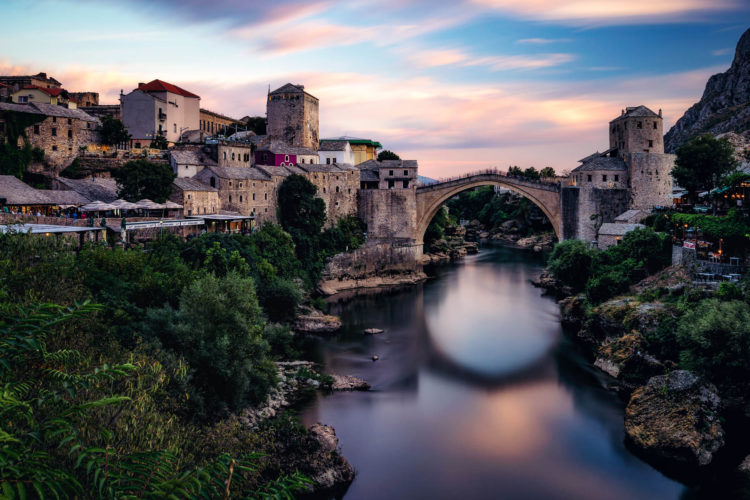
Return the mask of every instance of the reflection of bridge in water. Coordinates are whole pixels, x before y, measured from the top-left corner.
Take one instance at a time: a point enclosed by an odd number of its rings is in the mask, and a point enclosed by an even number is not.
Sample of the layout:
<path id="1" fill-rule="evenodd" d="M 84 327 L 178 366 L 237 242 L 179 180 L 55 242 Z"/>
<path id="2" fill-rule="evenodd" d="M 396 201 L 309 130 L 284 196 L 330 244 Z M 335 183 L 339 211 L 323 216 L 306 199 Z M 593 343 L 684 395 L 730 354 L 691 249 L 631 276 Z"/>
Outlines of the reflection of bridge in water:
<path id="1" fill-rule="evenodd" d="M 529 199 L 541 209 L 550 221 L 559 240 L 563 239 L 563 212 L 561 200 L 561 188 L 559 182 L 535 181 L 509 175 L 497 169 L 489 169 L 447 179 L 442 179 L 435 183 L 416 187 L 416 230 L 415 239 L 420 243 L 429 224 L 436 213 L 446 201 L 465 190 L 487 185 L 498 186 L 511 190 Z"/>

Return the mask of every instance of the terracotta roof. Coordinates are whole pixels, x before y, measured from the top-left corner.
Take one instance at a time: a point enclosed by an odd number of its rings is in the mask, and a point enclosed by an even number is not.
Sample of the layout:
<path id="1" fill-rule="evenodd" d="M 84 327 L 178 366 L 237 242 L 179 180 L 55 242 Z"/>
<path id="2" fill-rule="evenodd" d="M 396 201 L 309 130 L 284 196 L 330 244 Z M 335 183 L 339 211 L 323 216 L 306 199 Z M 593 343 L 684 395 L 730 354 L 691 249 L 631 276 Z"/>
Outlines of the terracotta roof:
<path id="1" fill-rule="evenodd" d="M 146 92 L 169 92 L 191 98 L 200 98 L 199 96 L 170 83 L 156 79 L 148 83 L 139 85 L 137 89 Z"/>
<path id="2" fill-rule="evenodd" d="M 45 88 L 33 85 L 23 86 L 21 90 L 39 90 L 53 97 L 57 97 L 64 92 L 68 92 L 63 89 L 59 88 Z"/>
<path id="3" fill-rule="evenodd" d="M 218 189 L 205 184 L 197 179 L 193 178 L 179 177 L 174 179 L 173 184 L 179 188 L 184 191 L 197 191 L 218 192 Z"/>

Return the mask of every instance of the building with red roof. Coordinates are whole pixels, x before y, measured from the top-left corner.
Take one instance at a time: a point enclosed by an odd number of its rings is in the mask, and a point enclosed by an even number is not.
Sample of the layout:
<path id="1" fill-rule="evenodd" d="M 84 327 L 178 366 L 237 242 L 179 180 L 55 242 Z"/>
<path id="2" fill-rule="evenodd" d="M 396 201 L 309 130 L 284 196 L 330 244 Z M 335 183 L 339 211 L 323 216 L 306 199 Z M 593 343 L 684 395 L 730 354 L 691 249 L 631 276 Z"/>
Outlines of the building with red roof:
<path id="1" fill-rule="evenodd" d="M 42 103 L 62 106 L 71 109 L 77 109 L 77 100 L 73 99 L 65 89 L 59 88 L 52 88 L 42 87 L 35 85 L 26 85 L 11 94 L 12 103 L 24 104 L 35 103 Z"/>
<path id="2" fill-rule="evenodd" d="M 162 135 L 171 143 L 179 142 L 181 136 L 186 132 L 192 130 L 198 130 L 200 126 L 200 96 L 171 83 L 157 79 L 147 83 L 139 83 L 137 88 L 127 94 L 122 93 L 120 97 L 122 120 L 132 137 L 132 144 L 136 147 L 145 147 L 157 136 Z"/>

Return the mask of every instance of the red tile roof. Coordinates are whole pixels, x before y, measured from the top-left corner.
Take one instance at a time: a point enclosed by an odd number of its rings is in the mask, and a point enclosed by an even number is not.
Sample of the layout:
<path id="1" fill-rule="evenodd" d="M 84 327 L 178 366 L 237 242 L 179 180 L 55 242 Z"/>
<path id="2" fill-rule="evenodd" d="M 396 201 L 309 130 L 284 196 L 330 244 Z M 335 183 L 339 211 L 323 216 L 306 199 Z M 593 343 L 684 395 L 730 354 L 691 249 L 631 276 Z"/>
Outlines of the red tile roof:
<path id="1" fill-rule="evenodd" d="M 170 83 L 156 79 L 148 83 L 139 85 L 138 90 L 146 92 L 169 92 L 187 97 L 196 98 L 200 98 L 199 96 L 177 86 Z"/>
<path id="2" fill-rule="evenodd" d="M 58 88 L 45 88 L 37 86 L 31 85 L 27 86 L 24 86 L 23 89 L 36 89 L 41 91 L 53 97 L 59 96 L 63 91 L 64 93 L 64 89 Z"/>

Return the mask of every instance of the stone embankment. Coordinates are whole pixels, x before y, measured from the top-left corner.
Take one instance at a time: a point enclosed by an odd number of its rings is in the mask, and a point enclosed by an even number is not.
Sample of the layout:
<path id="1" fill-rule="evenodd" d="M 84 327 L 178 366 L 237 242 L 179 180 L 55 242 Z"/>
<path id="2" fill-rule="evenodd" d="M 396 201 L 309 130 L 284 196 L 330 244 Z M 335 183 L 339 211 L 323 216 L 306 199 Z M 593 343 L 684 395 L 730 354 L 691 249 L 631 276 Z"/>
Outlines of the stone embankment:
<path id="1" fill-rule="evenodd" d="M 676 305 L 655 300 L 642 300 L 648 293 L 658 288 L 664 293 L 677 295 L 682 293 L 688 279 L 687 274 L 680 267 L 671 267 L 631 287 L 631 293 L 640 295 L 629 295 L 615 298 L 593 307 L 589 306 L 583 294 L 576 295 L 563 287 L 546 271 L 533 283 L 558 297 L 562 323 L 575 331 L 575 338 L 588 348 L 594 365 L 610 377 L 608 387 L 620 393 L 628 402 L 625 417 L 626 439 L 631 445 L 656 464 L 671 468 L 681 468 L 681 472 L 708 465 L 725 444 L 725 432 L 721 424 L 722 404 L 715 387 L 690 372 L 678 370 L 673 362 L 660 360 L 646 352 L 647 339 L 656 337 L 664 323 L 677 317 Z"/>
<path id="2" fill-rule="evenodd" d="M 511 219 L 494 228 L 487 228 L 481 224 L 477 219 L 470 222 L 466 229 L 466 239 L 479 242 L 494 242 L 513 247 L 530 250 L 537 252 L 547 251 L 551 250 L 556 241 L 556 237 L 553 232 L 546 232 L 524 236 L 519 221 Z"/>

